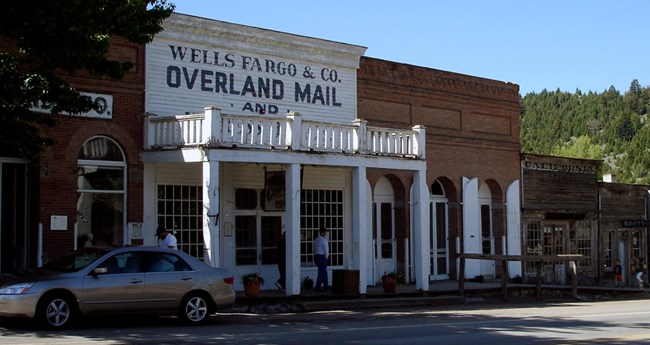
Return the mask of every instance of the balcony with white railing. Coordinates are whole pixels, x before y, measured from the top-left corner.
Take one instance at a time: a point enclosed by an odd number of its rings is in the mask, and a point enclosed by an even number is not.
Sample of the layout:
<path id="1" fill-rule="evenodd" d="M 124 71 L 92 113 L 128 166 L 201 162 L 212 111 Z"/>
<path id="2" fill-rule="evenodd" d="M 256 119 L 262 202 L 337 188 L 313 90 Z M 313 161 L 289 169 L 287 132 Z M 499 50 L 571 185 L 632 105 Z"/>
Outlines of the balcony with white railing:
<path id="1" fill-rule="evenodd" d="M 172 116 L 164 116 L 146 115 L 144 127 L 145 150 L 158 150 L 188 148 L 202 146 L 209 148 L 244 148 L 266 150 L 286 150 L 331 153 L 374 155 L 419 159 L 425 159 L 425 130 L 423 126 L 415 126 L 411 129 L 402 130 L 367 126 L 366 121 L 358 119 L 349 125 L 345 125 L 303 120 L 298 112 L 289 112 L 285 117 L 225 115 L 216 107 L 207 107 L 204 113 Z"/>

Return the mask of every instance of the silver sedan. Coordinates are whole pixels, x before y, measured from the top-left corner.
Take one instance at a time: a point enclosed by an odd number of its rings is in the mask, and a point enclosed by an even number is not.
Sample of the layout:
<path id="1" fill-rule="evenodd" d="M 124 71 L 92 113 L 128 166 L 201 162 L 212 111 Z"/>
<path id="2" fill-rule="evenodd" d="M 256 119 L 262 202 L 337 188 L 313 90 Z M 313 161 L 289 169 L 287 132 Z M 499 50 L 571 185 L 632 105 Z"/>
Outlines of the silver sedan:
<path id="1" fill-rule="evenodd" d="M 55 329 L 67 327 L 82 316 L 133 315 L 137 314 L 156 315 L 177 315 L 182 320 L 191 324 L 198 324 L 207 320 L 209 315 L 223 309 L 231 307 L 235 301 L 232 275 L 225 269 L 211 267 L 184 252 L 154 247 L 126 247 L 117 249 L 96 247 L 91 247 L 72 252 L 58 260 L 50 262 L 30 275 L 19 277 L 0 287 L 0 317 L 21 317 L 34 318 L 45 327 Z"/>

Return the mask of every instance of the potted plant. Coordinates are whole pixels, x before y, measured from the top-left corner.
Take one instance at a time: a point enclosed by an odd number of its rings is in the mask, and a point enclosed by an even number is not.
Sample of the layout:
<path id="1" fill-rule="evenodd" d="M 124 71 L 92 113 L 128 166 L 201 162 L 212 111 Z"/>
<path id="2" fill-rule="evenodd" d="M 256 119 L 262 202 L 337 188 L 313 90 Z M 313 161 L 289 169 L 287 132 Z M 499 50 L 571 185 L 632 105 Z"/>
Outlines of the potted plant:
<path id="1" fill-rule="evenodd" d="M 395 293 L 396 289 L 396 287 L 399 278 L 398 273 L 394 272 L 389 272 L 391 273 L 384 273 L 384 274 L 381 278 L 383 289 L 385 293 Z"/>
<path id="2" fill-rule="evenodd" d="M 260 290 L 260 286 L 263 285 L 264 281 L 263 277 L 256 272 L 252 272 L 242 275 L 242 282 L 244 286 L 244 290 L 245 296 L 254 297 L 259 296 Z"/>

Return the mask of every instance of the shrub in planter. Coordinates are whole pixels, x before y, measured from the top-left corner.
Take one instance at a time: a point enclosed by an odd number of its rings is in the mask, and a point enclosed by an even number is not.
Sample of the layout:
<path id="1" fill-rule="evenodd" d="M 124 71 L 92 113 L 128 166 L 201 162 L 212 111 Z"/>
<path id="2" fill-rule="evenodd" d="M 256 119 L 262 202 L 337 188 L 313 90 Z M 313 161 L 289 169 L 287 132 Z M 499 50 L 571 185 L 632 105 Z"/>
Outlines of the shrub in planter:
<path id="1" fill-rule="evenodd" d="M 259 295 L 260 287 L 264 282 L 263 277 L 256 272 L 253 272 L 242 275 L 242 282 L 244 286 L 244 292 L 246 296 L 255 297 Z"/>
<path id="2" fill-rule="evenodd" d="M 399 277 L 398 273 L 390 272 L 392 273 L 386 273 L 381 277 L 382 285 L 384 292 L 389 293 L 393 293 L 395 292 L 397 283 L 398 283 Z"/>

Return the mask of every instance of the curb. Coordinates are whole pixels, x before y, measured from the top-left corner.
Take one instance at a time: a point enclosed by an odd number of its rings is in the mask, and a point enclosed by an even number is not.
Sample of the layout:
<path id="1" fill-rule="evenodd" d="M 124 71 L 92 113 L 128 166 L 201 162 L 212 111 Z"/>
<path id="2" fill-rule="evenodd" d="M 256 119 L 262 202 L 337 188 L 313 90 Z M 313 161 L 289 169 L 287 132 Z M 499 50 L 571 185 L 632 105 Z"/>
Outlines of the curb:
<path id="1" fill-rule="evenodd" d="M 346 299 L 322 301 L 307 301 L 300 303 L 302 307 L 301 309 L 307 312 L 314 311 L 323 311 L 334 310 L 343 308 L 348 309 L 381 308 L 420 306 L 431 306 L 456 305 L 465 303 L 465 298 L 460 296 L 437 296 L 433 297 L 409 297 L 387 298 L 363 298 L 355 300 Z"/>

